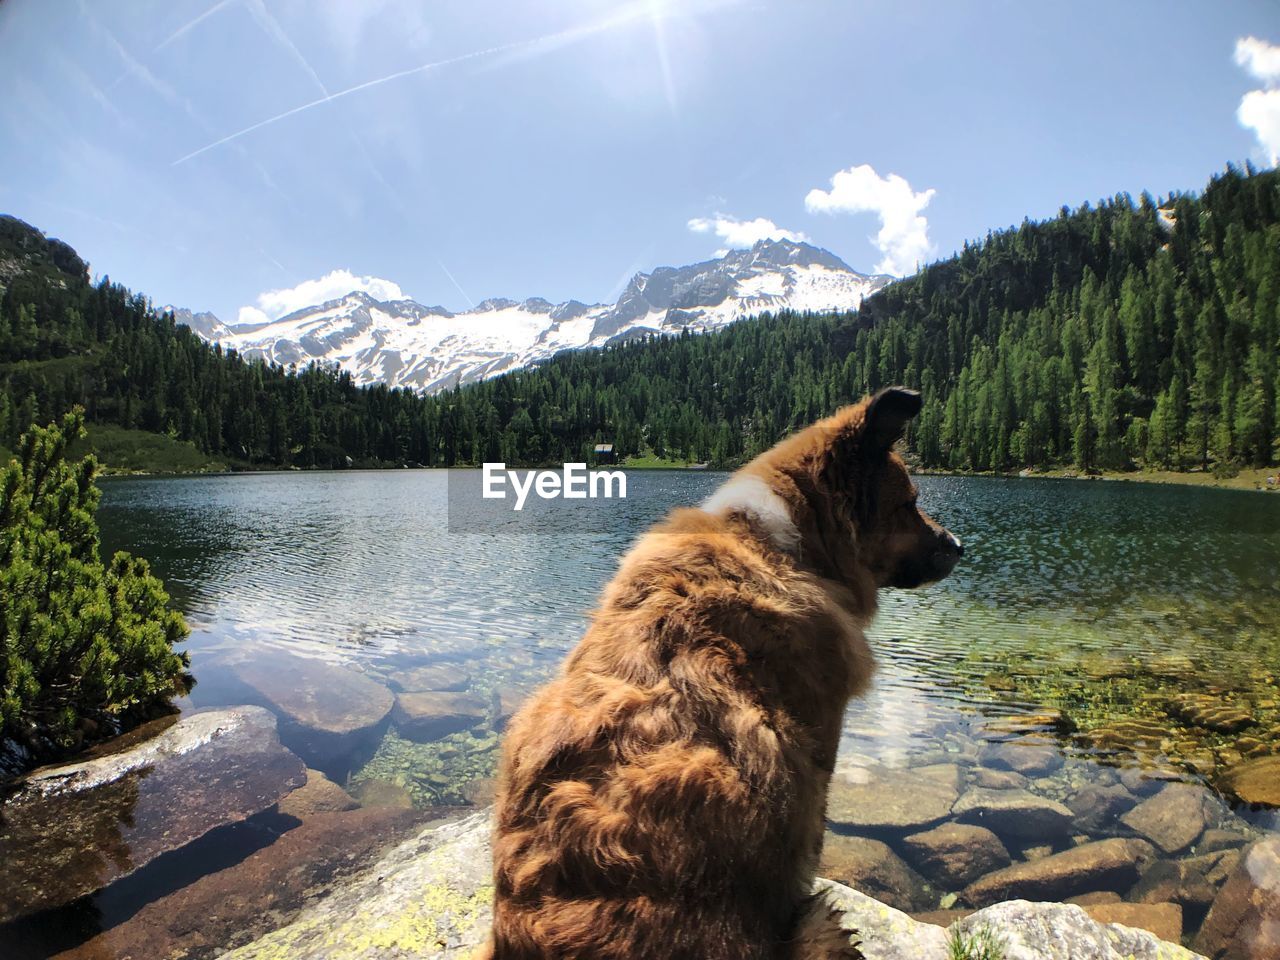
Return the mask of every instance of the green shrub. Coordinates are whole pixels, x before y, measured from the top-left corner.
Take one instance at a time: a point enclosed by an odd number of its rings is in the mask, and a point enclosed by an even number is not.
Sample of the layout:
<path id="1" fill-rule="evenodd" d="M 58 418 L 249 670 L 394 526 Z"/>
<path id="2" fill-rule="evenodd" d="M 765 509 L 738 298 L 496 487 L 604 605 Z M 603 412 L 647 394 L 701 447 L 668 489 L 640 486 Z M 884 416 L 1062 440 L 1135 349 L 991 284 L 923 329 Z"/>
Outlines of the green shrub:
<path id="1" fill-rule="evenodd" d="M 988 925 L 983 925 L 966 934 L 954 930 L 950 932 L 948 939 L 948 960 L 1005 960 L 1005 941 Z"/>
<path id="2" fill-rule="evenodd" d="M 90 456 L 76 462 L 66 460 L 67 444 L 84 434 L 82 413 L 77 411 L 65 416 L 59 425 L 33 429 L 21 438 L 16 457 L 0 470 L 0 745 L 20 746 L 32 760 L 65 753 L 152 715 L 172 697 L 190 688 L 187 656 L 172 649 L 189 631 L 180 613 L 170 609 L 167 594 L 144 560 L 119 552 L 105 566 L 100 558 L 96 511 L 100 494 L 94 482 L 98 463 Z"/>

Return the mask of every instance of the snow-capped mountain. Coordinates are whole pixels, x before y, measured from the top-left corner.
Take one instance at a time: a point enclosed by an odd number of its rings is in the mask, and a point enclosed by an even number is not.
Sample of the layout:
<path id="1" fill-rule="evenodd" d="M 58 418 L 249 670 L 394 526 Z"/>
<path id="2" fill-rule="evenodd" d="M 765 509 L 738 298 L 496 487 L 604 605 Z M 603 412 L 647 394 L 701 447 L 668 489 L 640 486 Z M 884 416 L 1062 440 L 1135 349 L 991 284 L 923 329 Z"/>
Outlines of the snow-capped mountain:
<path id="1" fill-rule="evenodd" d="M 616 303 L 590 305 L 574 300 L 555 305 L 539 297 L 525 300 L 490 299 L 461 314 L 409 300 L 380 301 L 361 291 L 265 323 L 229 326 L 206 314 L 178 318 L 206 338 L 245 354 L 282 364 L 337 364 L 361 384 L 380 383 L 430 392 L 492 376 L 544 360 L 564 350 L 599 347 L 642 335 L 709 331 L 764 311 L 856 309 L 864 298 L 891 281 L 891 276 L 858 274 L 833 254 L 805 243 L 764 240 L 747 250 L 732 251 L 721 258 L 678 268 L 664 267 L 634 276 Z"/>

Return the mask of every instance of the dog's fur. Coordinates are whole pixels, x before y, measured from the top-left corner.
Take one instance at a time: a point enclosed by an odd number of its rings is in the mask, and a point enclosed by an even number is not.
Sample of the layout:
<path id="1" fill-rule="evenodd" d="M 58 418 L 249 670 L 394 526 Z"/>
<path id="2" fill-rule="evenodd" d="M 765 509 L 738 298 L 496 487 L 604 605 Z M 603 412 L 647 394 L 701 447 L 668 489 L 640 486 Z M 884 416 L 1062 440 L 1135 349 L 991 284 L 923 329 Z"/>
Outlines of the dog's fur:
<path id="1" fill-rule="evenodd" d="M 947 574 L 960 552 L 958 541 L 915 508 L 915 488 L 891 446 L 920 405 L 919 395 L 895 388 L 850 407 L 791 437 L 738 472 L 702 509 L 678 509 L 626 554 L 586 634 L 555 679 L 519 711 L 505 737 L 496 814 L 494 936 L 481 955 L 503 960 L 738 959 L 861 956 L 846 934 L 822 926 L 827 912 L 808 909 L 822 839 L 826 798 L 847 700 L 866 686 L 874 664 L 863 634 L 882 585 L 915 586 Z"/>

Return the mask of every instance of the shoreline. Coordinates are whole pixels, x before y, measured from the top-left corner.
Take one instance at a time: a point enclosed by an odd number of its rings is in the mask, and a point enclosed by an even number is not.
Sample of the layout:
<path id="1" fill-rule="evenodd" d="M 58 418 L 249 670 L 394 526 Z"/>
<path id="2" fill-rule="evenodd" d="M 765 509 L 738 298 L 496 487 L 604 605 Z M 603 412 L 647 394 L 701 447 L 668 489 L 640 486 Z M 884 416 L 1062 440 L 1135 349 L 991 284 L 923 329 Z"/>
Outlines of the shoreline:
<path id="1" fill-rule="evenodd" d="M 1024 470 L 1016 472 L 978 471 L 962 471 L 927 468 L 911 468 L 914 476 L 936 476 L 981 477 L 1007 479 L 1047 479 L 1141 483 L 1189 486 L 1257 492 L 1280 492 L 1280 484 L 1268 488 L 1267 478 L 1280 476 L 1280 468 L 1272 467 L 1243 469 L 1235 477 L 1223 478 L 1216 477 L 1209 471 L 1149 471 L 1145 470 L 1123 471 L 1102 471 L 1095 473 L 1084 473 L 1076 469 L 1063 467 L 1044 470 Z"/>
<path id="2" fill-rule="evenodd" d="M 911 467 L 913 476 L 976 477 L 1014 480 L 1027 479 L 1044 479 L 1141 483 L 1203 487 L 1217 489 L 1280 493 L 1280 483 L 1268 487 L 1268 477 L 1280 478 L 1280 468 L 1275 467 L 1243 469 L 1235 477 L 1219 478 L 1206 471 L 1103 471 L 1090 474 L 1071 468 L 1011 472 L 955 470 Z M 480 470 L 480 465 L 457 464 L 451 467 L 430 467 L 419 465 L 356 466 L 340 468 L 317 467 L 311 468 L 268 466 L 253 468 L 185 471 L 147 470 L 116 468 L 104 463 L 100 468 L 99 479 L 210 477 L 271 474 L 304 474 L 322 472 L 385 472 L 407 470 Z M 604 469 L 687 472 L 732 472 L 734 468 L 716 468 L 703 463 L 678 464 L 669 463 L 652 463 L 600 465 Z M 513 469 L 540 469 L 540 467 L 516 467 Z"/>

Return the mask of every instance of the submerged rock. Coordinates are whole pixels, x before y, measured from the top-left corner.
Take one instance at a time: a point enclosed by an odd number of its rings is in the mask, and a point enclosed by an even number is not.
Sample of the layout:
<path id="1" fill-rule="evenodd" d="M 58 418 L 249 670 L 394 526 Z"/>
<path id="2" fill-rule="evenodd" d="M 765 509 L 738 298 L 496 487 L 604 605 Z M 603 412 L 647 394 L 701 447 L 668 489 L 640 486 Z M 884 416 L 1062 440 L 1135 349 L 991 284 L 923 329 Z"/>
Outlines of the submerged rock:
<path id="1" fill-rule="evenodd" d="M 306 783 L 282 799 L 278 805 L 279 812 L 300 819 L 304 819 L 317 813 L 338 812 L 354 809 L 359 805 L 347 792 L 319 771 L 308 768 L 306 772 Z"/>
<path id="2" fill-rule="evenodd" d="M 1280 955 L 1280 837 L 1269 837 L 1254 844 L 1243 852 L 1239 862 L 1219 893 L 1199 933 L 1196 947 L 1213 960 L 1276 960 Z"/>
<path id="3" fill-rule="evenodd" d="M 1116 838 L 1089 843 L 1031 862 L 1019 863 L 987 875 L 966 887 L 961 899 L 975 906 L 1013 898 L 1044 900 L 1060 900 L 1081 893 L 1105 890 L 1127 890 L 1138 878 L 1141 867 L 1151 860 L 1153 852 L 1151 846 L 1142 841 Z"/>
<path id="4" fill-rule="evenodd" d="M 981 876 L 1010 865 L 1011 859 L 1005 847 L 994 833 L 982 827 L 952 823 L 945 823 L 933 829 L 909 836 L 902 842 L 907 854 L 924 875 L 933 879 L 946 890 L 959 889 Z"/>
<path id="5" fill-rule="evenodd" d="M 1120 819 L 1123 824 L 1167 853 L 1176 853 L 1190 846 L 1201 836 L 1214 814 L 1208 793 L 1201 787 L 1189 784 L 1168 784 L 1153 796 L 1139 804 Z"/>
<path id="6" fill-rule="evenodd" d="M 0 810 L 0 923 L 74 900 L 134 871 L 165 852 L 179 848 L 218 827 L 237 822 L 266 809 L 306 781 L 302 762 L 279 744 L 274 716 L 260 707 L 239 707 L 163 719 L 92 751 L 87 760 L 39 769 L 20 779 Z"/>
<path id="7" fill-rule="evenodd" d="M 1061 838 L 1069 835 L 1073 812 L 1062 804 L 1024 790 L 992 790 L 974 787 L 960 797 L 954 807 L 954 816 L 960 821 L 979 825 L 991 830 L 1002 838 L 1034 842 Z"/>
<path id="8" fill-rule="evenodd" d="M 484 700 L 471 694 L 450 692 L 409 692 L 397 695 L 393 719 L 397 730 L 401 736 L 414 741 L 427 742 L 441 739 L 451 734 L 463 731 L 482 723 L 486 717 L 487 705 Z"/>
<path id="9" fill-rule="evenodd" d="M 357 749 L 371 740 L 392 709 L 394 699 L 390 690 L 361 673 L 310 658 L 276 653 L 235 667 L 236 676 L 256 693 L 280 718 L 280 739 L 311 765 L 331 773 Z"/>
<path id="10" fill-rule="evenodd" d="M 819 871 L 822 875 L 859 890 L 894 908 L 906 911 L 922 910 L 932 906 L 934 902 L 927 892 L 925 880 L 905 863 L 884 843 L 870 839 L 829 834 L 825 836 Z"/>
<path id="11" fill-rule="evenodd" d="M 979 756 L 979 762 L 985 766 L 1000 770 L 1007 770 L 1032 778 L 1044 776 L 1062 767 L 1064 761 L 1060 752 L 1053 744 L 1024 740 L 1015 740 L 990 743 L 984 746 Z"/>
<path id="12" fill-rule="evenodd" d="M 953 764 L 939 764 L 907 770 L 879 769 L 869 772 L 869 782 L 851 783 L 839 777 L 833 778 L 828 798 L 827 817 L 832 822 L 858 830 L 881 831 L 914 831 L 934 825 L 948 816 L 959 795 L 960 770 Z"/>
<path id="13" fill-rule="evenodd" d="M 1219 785 L 1224 791 L 1244 803 L 1272 807 L 1280 807 L 1280 756 L 1265 756 L 1238 764 L 1228 769 L 1220 778 Z"/>
<path id="14" fill-rule="evenodd" d="M 1091 833 L 1115 832 L 1115 824 L 1119 817 L 1135 805 L 1136 799 L 1120 784 L 1106 785 L 1088 784 L 1068 799 L 1067 804 L 1075 818 L 1075 829 Z"/>
<path id="15" fill-rule="evenodd" d="M 147 904 L 122 923 L 65 952 L 56 954 L 53 960 L 101 960 L 105 957 L 177 960 L 218 956 L 226 944 L 240 943 L 270 931 L 316 897 L 336 888 L 344 879 L 366 867 L 391 845 L 418 830 L 427 815 L 423 812 L 383 809 L 320 813 L 234 865 L 202 877 Z"/>
<path id="16" fill-rule="evenodd" d="M 390 683 L 399 691 L 408 692 L 438 691 L 451 692 L 460 692 L 466 690 L 471 684 L 473 679 L 469 671 L 462 664 L 444 663 L 423 666 L 392 674 L 389 678 Z"/>

